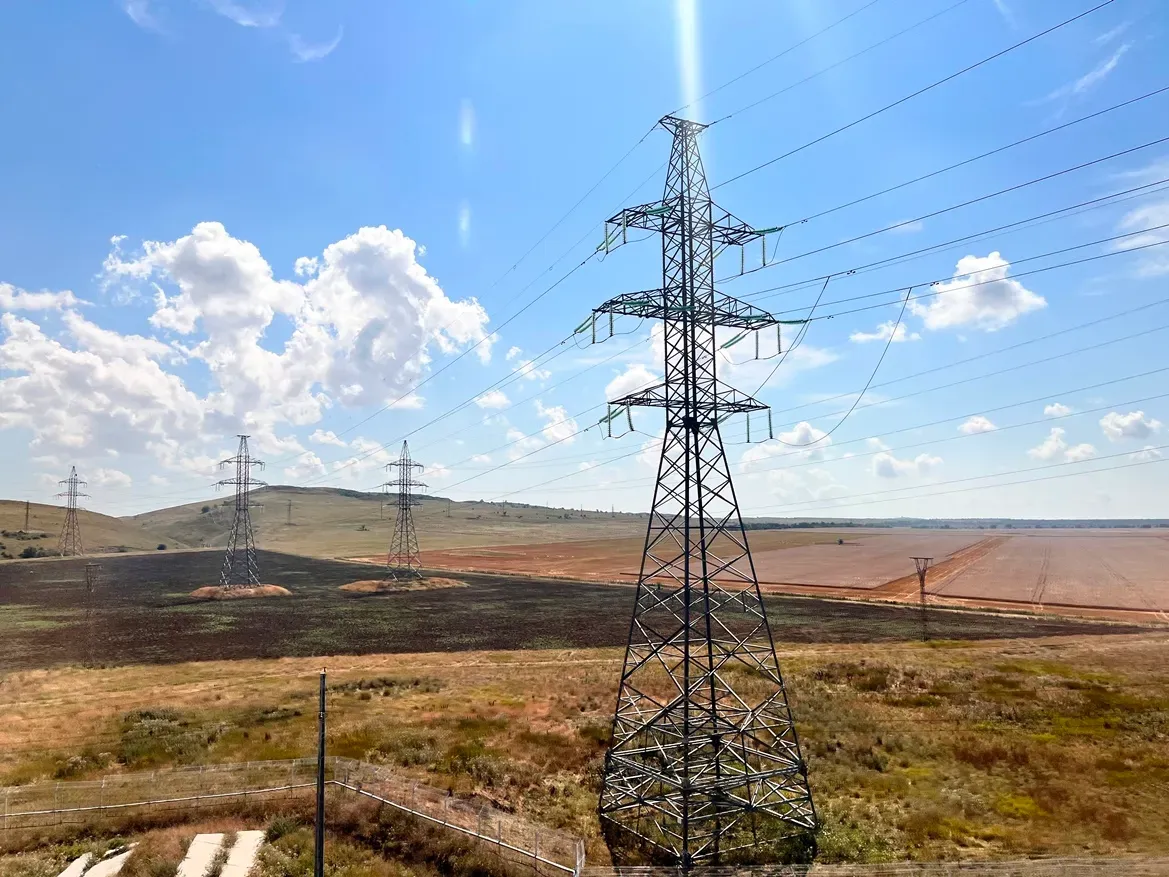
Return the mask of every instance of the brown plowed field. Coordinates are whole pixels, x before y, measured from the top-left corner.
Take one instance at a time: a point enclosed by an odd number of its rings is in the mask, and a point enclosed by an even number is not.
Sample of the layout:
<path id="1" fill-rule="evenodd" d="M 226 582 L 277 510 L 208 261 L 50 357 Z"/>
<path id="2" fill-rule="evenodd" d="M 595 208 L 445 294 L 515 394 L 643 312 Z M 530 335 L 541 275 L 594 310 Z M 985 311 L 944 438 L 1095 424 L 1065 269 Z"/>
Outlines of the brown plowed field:
<path id="1" fill-rule="evenodd" d="M 1010 535 L 973 563 L 953 574 L 931 579 L 930 591 L 941 596 L 1017 602 L 1037 608 L 1045 606 L 1085 606 L 1160 612 L 1169 611 L 1169 541 L 1138 531 L 1130 534 L 1095 533 L 1071 535 Z"/>
<path id="2" fill-rule="evenodd" d="M 759 580 L 762 586 L 795 586 L 794 590 L 834 588 L 870 590 L 913 571 L 911 556 L 918 554 L 934 556 L 939 562 L 986 537 L 981 532 L 814 530 L 760 530 L 747 533 Z M 422 552 L 422 562 L 428 568 L 437 568 L 532 574 L 590 580 L 636 582 L 644 539 L 632 538 L 452 549 Z"/>

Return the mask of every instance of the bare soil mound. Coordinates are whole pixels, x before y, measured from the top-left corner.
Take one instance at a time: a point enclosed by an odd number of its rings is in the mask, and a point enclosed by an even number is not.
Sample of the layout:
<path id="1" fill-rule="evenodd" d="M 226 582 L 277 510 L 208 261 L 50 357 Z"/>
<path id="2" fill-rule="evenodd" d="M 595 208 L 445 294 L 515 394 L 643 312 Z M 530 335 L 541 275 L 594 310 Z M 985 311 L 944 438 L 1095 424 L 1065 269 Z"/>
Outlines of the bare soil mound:
<path id="1" fill-rule="evenodd" d="M 398 581 L 393 579 L 375 580 L 361 580 L 341 585 L 338 590 L 349 593 L 364 594 L 392 593 L 399 592 L 466 587 L 466 583 L 453 579 L 436 577 L 423 579 Z"/>
<path id="2" fill-rule="evenodd" d="M 291 596 L 291 592 L 282 586 L 272 585 L 261 585 L 250 587 L 229 587 L 220 585 L 202 587 L 191 592 L 190 596 L 199 599 L 214 600 L 251 599 L 286 596 Z"/>

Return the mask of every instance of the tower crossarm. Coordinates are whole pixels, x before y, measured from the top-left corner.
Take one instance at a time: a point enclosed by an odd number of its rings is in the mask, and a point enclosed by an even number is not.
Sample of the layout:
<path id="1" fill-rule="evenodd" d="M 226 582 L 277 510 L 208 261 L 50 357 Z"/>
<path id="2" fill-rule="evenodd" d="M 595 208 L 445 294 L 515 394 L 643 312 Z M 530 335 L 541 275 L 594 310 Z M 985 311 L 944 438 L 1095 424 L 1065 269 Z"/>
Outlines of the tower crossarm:
<path id="1" fill-rule="evenodd" d="M 700 411 L 714 415 L 728 414 L 762 410 L 766 410 L 769 406 L 742 392 L 719 381 L 716 385 L 714 396 L 709 402 L 704 399 L 691 401 L 693 406 Z M 609 405 L 667 408 L 682 408 L 685 401 L 679 388 L 675 385 L 664 382 L 610 401 Z"/>
<path id="2" fill-rule="evenodd" d="M 608 249 L 627 242 L 627 233 L 629 229 L 668 233 L 681 223 L 684 213 L 677 199 L 652 202 L 624 209 L 608 219 L 605 224 L 605 237 L 598 249 Z M 778 228 L 756 229 L 722 208 L 713 205 L 710 229 L 713 244 L 720 249 L 732 246 L 744 246 L 770 233 L 777 232 Z"/>
<path id="3" fill-rule="evenodd" d="M 779 320 L 768 312 L 733 297 L 718 293 L 714 297 L 713 308 L 696 314 L 694 306 L 688 303 L 693 298 L 687 296 L 683 290 L 655 289 L 622 294 L 610 299 L 594 309 L 594 313 L 608 313 L 669 321 L 682 321 L 699 317 L 704 324 L 746 330 L 760 329 L 777 325 L 801 325 L 805 320 Z"/>

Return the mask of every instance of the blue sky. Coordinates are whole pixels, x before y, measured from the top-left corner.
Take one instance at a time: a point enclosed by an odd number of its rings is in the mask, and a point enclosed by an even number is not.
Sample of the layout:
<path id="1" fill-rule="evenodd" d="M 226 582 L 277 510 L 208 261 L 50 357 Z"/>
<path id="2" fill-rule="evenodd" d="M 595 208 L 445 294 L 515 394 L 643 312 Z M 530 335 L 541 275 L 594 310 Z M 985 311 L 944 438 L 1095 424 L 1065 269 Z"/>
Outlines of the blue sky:
<path id="1" fill-rule="evenodd" d="M 398 3 L 223 0 L 46 0 L 1 8 L 4 138 L 0 139 L 0 454 L 19 463 L 0 471 L 0 496 L 47 501 L 72 464 L 90 481 L 90 508 L 120 515 L 211 496 L 216 464 L 247 430 L 272 482 L 372 488 L 407 434 L 435 494 L 644 511 L 651 496 L 661 412 L 634 412 L 635 434 L 609 439 L 594 427 L 606 397 L 652 381 L 662 369 L 652 327 L 624 318 L 604 344 L 572 331 L 609 295 L 660 285 L 660 243 L 652 238 L 596 255 L 604 220 L 621 206 L 660 198 L 669 136 L 653 122 L 672 109 L 713 125 L 701 141 L 715 200 L 755 227 L 789 226 L 768 244 L 770 266 L 741 277 L 738 250 L 720 259 L 720 289 L 790 318 L 804 317 L 831 274 L 802 343 L 783 360 L 753 361 L 753 338 L 728 348 L 722 378 L 774 406 L 772 441 L 763 418 L 723 426 L 747 515 L 1165 517 L 1169 310 L 1169 159 L 1169 134 L 1169 91 L 1078 123 L 1077 119 L 1169 85 L 1168 10 L 1155 0 L 1117 0 L 1024 46 L 758 171 L 719 185 L 1094 6 L 1053 0 L 796 0 L 789 2 Z M 1068 122 L 1070 127 L 922 182 L 801 223 L 802 219 Z M 958 209 L 946 208 L 1089 162 L 1089 166 Z M 914 295 L 879 370 L 873 373 L 909 286 Z M 872 386 L 849 417 L 841 419 L 872 374 Z M 903 261 L 896 257 L 970 237 Z"/>

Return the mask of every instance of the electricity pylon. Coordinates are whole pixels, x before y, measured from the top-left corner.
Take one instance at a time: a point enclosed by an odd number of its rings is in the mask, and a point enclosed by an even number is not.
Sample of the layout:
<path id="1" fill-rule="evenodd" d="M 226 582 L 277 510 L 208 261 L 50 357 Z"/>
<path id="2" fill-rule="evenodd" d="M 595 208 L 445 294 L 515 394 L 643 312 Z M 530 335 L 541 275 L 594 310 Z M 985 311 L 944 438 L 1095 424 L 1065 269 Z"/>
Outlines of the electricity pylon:
<path id="1" fill-rule="evenodd" d="M 602 304 L 595 312 L 663 320 L 666 375 L 662 383 L 612 401 L 613 405 L 665 408 L 666 426 L 610 744 L 606 754 L 599 811 L 607 843 L 617 863 L 657 862 L 688 869 L 695 864 L 805 860 L 813 854 L 817 816 L 719 430 L 720 420 L 733 413 L 766 410 L 766 405 L 719 382 L 716 373 L 716 326 L 748 331 L 777 325 L 773 315 L 714 291 L 714 258 L 726 248 L 759 240 L 763 234 L 712 204 L 696 140 L 704 125 L 667 115 L 659 124 L 674 135 L 663 200 L 622 211 L 606 223 L 606 238 L 631 228 L 662 233 L 663 288 L 620 295 Z"/>
<path id="2" fill-rule="evenodd" d="M 252 467 L 264 468 L 263 462 L 250 456 L 247 435 L 239 435 L 239 444 L 236 456 L 221 461 L 220 469 L 234 468 L 234 477 L 218 481 L 216 487 L 233 486 L 235 496 L 234 513 L 221 574 L 221 585 L 228 588 L 259 586 L 258 565 L 251 515 L 250 491 L 266 484 L 252 477 Z"/>
<path id="3" fill-rule="evenodd" d="M 395 477 L 381 485 L 386 494 L 393 488 L 397 493 L 397 514 L 387 558 L 387 571 L 395 578 L 419 578 L 421 566 L 420 553 L 412 512 L 413 507 L 421 504 L 413 498 L 413 489 L 428 487 L 425 483 L 414 479 L 414 470 L 424 468 L 422 464 L 412 461 L 406 440 L 404 441 L 398 461 L 387 464 L 387 470 L 396 470 Z"/>
<path id="4" fill-rule="evenodd" d="M 926 582 L 927 572 L 932 562 L 932 557 L 915 556 L 911 558 L 914 562 L 919 581 L 920 613 L 920 624 L 922 641 L 928 641 L 929 637 L 927 619 Z"/>
<path id="5" fill-rule="evenodd" d="M 82 492 L 82 488 L 87 487 L 87 482 L 80 479 L 74 466 L 69 477 L 58 482 L 66 488 L 55 496 L 66 498 L 66 513 L 59 541 L 59 551 L 62 556 L 71 556 L 82 555 L 84 552 L 78 519 L 78 499 L 89 495 Z"/>

